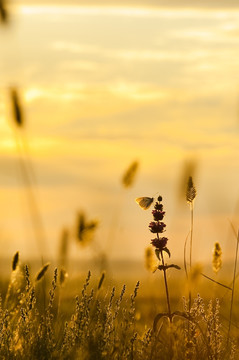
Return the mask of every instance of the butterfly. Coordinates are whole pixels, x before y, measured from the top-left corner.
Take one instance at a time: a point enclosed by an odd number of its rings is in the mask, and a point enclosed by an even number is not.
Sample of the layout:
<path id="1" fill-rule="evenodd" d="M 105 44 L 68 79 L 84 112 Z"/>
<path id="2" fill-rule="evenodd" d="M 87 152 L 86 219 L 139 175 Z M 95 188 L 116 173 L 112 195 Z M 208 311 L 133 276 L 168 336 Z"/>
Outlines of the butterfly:
<path id="1" fill-rule="evenodd" d="M 146 210 L 150 207 L 154 200 L 153 196 L 152 198 L 148 197 L 138 197 L 140 198 L 136 198 L 135 200 L 142 209 Z"/>

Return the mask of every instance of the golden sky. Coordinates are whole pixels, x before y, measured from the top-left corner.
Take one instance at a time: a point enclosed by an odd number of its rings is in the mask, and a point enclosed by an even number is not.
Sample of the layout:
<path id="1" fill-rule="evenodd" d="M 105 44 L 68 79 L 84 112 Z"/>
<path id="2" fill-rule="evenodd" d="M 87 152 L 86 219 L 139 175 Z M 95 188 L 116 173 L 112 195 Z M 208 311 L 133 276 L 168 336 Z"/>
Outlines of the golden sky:
<path id="1" fill-rule="evenodd" d="M 239 157 L 238 125 L 239 65 L 239 7 L 237 1 L 213 2 L 214 6 L 208 6 L 208 0 L 192 6 L 190 1 L 148 1 L 146 7 L 143 1 L 119 2 L 90 2 L 53 2 L 49 5 L 34 5 L 31 0 L 11 6 L 11 21 L 8 26 L 0 28 L 1 55 L 0 60 L 0 119 L 1 139 L 0 144 L 1 184 L 0 197 L 2 213 L 0 224 L 1 242 L 7 255 L 19 249 L 25 256 L 37 252 L 18 166 L 18 155 L 12 128 L 8 97 L 9 86 L 17 86 L 24 105 L 26 120 L 25 136 L 29 149 L 29 154 L 37 179 L 37 197 L 47 233 L 48 254 L 55 254 L 62 226 L 71 227 L 74 222 L 76 210 L 84 209 L 90 217 L 100 218 L 97 240 L 103 249 L 112 235 L 112 257 L 141 257 L 151 238 L 147 227 L 151 217 L 150 211 L 144 212 L 133 201 L 136 196 L 151 196 L 157 192 L 163 196 L 166 212 L 167 234 L 170 239 L 172 256 L 182 259 L 184 242 L 189 230 L 189 210 L 186 204 L 178 206 L 178 190 L 185 161 L 194 161 L 198 164 L 195 179 L 198 194 L 195 204 L 195 259 L 210 260 L 214 241 L 220 241 L 223 249 L 228 255 L 235 242 L 228 219 L 238 228 L 239 202 L 238 173 Z M 125 191 L 120 183 L 121 175 L 135 158 L 141 165 L 135 186 Z"/>

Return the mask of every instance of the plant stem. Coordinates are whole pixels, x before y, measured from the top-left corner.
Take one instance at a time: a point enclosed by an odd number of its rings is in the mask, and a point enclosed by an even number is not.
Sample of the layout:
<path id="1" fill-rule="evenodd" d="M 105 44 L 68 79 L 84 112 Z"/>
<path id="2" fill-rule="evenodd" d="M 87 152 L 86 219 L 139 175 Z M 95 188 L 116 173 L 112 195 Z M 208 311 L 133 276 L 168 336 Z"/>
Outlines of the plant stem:
<path id="1" fill-rule="evenodd" d="M 233 302 L 234 298 L 235 280 L 236 276 L 237 260 L 238 256 L 239 238 L 239 231 L 238 229 L 237 240 L 236 251 L 235 255 L 234 272 L 233 277 L 232 292 L 231 299 L 230 312 L 229 325 L 227 339 L 227 345 L 228 345 L 230 333 L 231 325 L 232 316 Z"/>
<path id="2" fill-rule="evenodd" d="M 164 279 L 166 294 L 168 309 L 168 313 L 171 324 L 172 322 L 171 308 L 170 305 L 169 294 L 167 281 L 166 270 L 167 269 L 163 268 Z M 161 250 L 161 255 L 162 263 L 163 267 L 165 265 L 163 256 L 163 252 Z"/>
<path id="3" fill-rule="evenodd" d="M 192 242 L 193 238 L 193 202 L 191 202 L 190 205 L 191 222 L 190 233 L 190 269 L 191 271 L 192 261 L 192 246 L 193 240 Z"/>
<path id="4" fill-rule="evenodd" d="M 191 275 L 192 259 L 192 253 L 193 237 L 193 202 L 194 201 L 190 202 L 190 212 L 191 216 L 190 233 L 190 257 L 189 261 L 190 269 L 190 277 Z M 189 311 L 191 310 L 192 300 L 191 287 L 191 283 L 190 281 L 189 292 Z"/>

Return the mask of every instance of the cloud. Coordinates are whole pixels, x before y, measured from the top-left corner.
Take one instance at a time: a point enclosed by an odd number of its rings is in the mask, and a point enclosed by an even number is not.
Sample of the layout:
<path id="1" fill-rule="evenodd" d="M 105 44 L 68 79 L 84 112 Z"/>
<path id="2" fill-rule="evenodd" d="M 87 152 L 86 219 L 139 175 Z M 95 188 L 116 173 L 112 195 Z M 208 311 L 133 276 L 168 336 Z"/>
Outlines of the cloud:
<path id="1" fill-rule="evenodd" d="M 90 54 L 94 54 L 94 55 L 99 52 L 100 49 L 99 46 L 94 45 L 94 46 L 86 44 L 79 43 L 79 42 L 59 41 L 55 41 L 49 46 L 54 50 L 64 52 L 66 51 L 73 54 L 80 54 L 85 53 Z"/>
<path id="2" fill-rule="evenodd" d="M 184 8 L 193 9 L 238 9 L 239 5 L 238 0 L 219 0 L 215 1 L 201 0 L 194 1 L 188 0 L 147 0 L 147 8 L 153 7 L 156 8 L 171 8 L 180 9 Z M 54 6 L 63 5 L 69 5 L 86 6 L 88 7 L 93 6 L 100 7 L 98 6 L 107 7 L 117 6 L 124 7 L 146 7 L 145 4 L 146 4 L 145 0 L 100 0 L 68 0 L 70 1 L 62 0 L 42 0 L 37 3 L 43 5 L 56 5 Z M 31 5 L 35 5 L 37 2 L 34 0 L 23 0 L 21 4 Z"/>

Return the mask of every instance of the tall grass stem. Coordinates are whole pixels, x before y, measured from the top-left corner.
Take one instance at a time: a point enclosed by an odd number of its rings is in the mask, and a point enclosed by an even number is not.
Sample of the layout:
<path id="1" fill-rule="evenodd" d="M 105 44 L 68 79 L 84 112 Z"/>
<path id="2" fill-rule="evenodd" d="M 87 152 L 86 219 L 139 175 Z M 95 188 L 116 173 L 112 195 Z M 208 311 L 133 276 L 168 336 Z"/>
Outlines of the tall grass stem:
<path id="1" fill-rule="evenodd" d="M 164 279 L 166 295 L 167 300 L 168 312 L 169 317 L 170 321 L 171 323 L 172 321 L 172 316 L 170 302 L 168 286 L 167 281 L 166 269 L 164 268 L 165 264 L 164 262 L 163 251 L 161 251 L 161 256 L 163 268 Z"/>
<path id="2" fill-rule="evenodd" d="M 238 256 L 239 238 L 239 229 L 238 231 L 237 238 L 236 251 L 235 255 L 234 270 L 233 276 L 232 291 L 231 297 L 230 312 L 229 323 L 227 339 L 227 345 L 228 345 L 230 333 L 232 320 L 232 316 L 233 304 L 234 298 L 235 282 L 236 276 L 237 262 Z"/>

